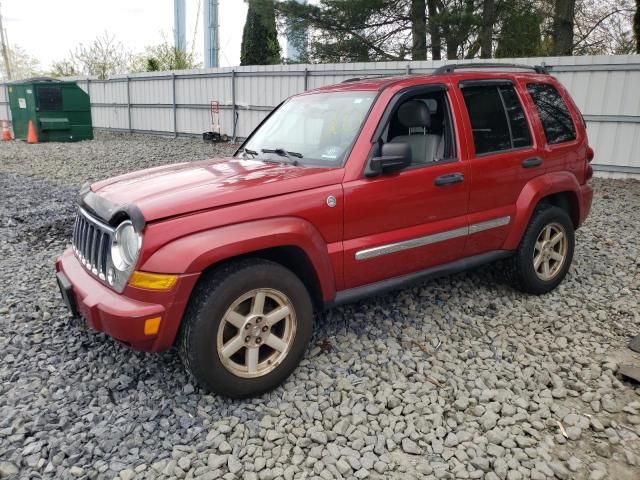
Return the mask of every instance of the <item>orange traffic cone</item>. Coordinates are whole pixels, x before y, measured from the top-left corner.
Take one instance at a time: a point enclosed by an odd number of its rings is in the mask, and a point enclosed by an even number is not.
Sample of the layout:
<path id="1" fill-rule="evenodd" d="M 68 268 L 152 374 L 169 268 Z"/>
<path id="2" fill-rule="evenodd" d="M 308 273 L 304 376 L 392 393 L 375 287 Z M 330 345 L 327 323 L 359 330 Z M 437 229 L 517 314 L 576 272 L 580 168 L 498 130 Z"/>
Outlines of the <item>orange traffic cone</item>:
<path id="1" fill-rule="evenodd" d="M 3 120 L 2 125 L 2 141 L 8 141 L 12 140 L 12 137 L 10 131 L 8 127 L 8 122 Z"/>
<path id="2" fill-rule="evenodd" d="M 29 120 L 28 126 L 27 139 L 27 143 L 32 144 L 38 143 L 38 139 L 35 130 L 32 120 Z"/>

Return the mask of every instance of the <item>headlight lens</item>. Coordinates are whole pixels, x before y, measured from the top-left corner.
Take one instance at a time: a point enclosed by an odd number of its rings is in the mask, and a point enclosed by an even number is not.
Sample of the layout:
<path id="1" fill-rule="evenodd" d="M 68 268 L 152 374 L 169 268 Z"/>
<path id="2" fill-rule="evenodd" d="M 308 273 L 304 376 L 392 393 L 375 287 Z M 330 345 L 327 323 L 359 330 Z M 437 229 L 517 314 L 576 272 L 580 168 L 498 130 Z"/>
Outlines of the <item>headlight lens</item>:
<path id="1" fill-rule="evenodd" d="M 135 230 L 131 222 L 128 220 L 121 223 L 117 228 L 114 236 L 112 240 L 111 251 L 111 259 L 116 269 L 122 272 L 129 270 L 136 262 L 141 246 L 141 237 Z"/>

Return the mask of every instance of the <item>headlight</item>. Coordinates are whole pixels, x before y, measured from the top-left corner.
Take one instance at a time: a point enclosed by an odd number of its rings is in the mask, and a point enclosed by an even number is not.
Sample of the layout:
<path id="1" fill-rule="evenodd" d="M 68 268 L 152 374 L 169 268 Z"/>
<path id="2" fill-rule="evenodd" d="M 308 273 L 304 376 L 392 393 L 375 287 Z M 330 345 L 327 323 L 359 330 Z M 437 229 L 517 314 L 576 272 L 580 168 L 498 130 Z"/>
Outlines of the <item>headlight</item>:
<path id="1" fill-rule="evenodd" d="M 126 272 L 135 265 L 141 246 L 141 236 L 135 230 L 131 221 L 128 220 L 123 222 L 118 226 L 112 239 L 111 252 L 111 259 L 114 267 L 121 272 Z"/>

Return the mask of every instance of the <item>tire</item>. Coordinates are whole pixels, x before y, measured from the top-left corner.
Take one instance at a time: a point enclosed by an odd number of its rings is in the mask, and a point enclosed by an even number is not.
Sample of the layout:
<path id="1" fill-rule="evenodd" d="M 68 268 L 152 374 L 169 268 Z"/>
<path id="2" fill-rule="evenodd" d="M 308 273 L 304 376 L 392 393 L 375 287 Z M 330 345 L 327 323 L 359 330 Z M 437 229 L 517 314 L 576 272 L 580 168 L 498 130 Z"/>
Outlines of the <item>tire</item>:
<path id="1" fill-rule="evenodd" d="M 196 286 L 184 316 L 178 343 L 180 355 L 187 370 L 203 388 L 215 393 L 232 398 L 252 397 L 271 390 L 283 382 L 299 364 L 312 334 L 313 322 L 313 309 L 310 296 L 303 283 L 293 272 L 274 262 L 258 259 L 247 259 L 222 266 L 207 274 Z"/>
<path id="2" fill-rule="evenodd" d="M 546 293 L 554 289 L 562 282 L 570 267 L 574 253 L 575 237 L 573 224 L 567 212 L 559 207 L 548 205 L 540 205 L 534 212 L 517 250 L 510 263 L 511 277 L 515 287 L 524 292 L 538 295 Z M 563 237 L 554 244 L 552 239 L 557 239 L 557 233 L 562 233 Z M 544 235 L 549 231 L 549 239 Z M 543 264 L 548 263 L 547 267 Z"/>

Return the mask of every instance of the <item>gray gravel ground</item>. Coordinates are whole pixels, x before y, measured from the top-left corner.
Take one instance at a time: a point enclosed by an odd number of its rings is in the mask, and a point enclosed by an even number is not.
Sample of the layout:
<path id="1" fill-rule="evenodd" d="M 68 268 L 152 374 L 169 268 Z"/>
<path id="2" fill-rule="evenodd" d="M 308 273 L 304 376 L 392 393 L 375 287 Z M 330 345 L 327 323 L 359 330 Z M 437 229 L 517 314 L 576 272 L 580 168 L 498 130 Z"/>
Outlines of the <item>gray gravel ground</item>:
<path id="1" fill-rule="evenodd" d="M 55 286 L 52 263 L 68 241 L 75 193 L 83 182 L 143 167 L 222 154 L 223 150 L 197 140 L 103 135 L 88 143 L 27 145 L 19 142 L 0 143 L 0 335 L 0 478 L 173 478 L 228 479 L 357 478 L 598 479 L 631 480 L 640 478 L 640 386 L 618 376 L 618 365 L 640 359 L 625 347 L 630 336 L 640 333 L 640 228 L 640 181 L 595 180 L 596 196 L 591 217 L 577 235 L 576 258 L 568 278 L 555 292 L 541 297 L 521 295 L 502 282 L 499 268 L 488 267 L 330 311 L 319 322 L 306 358 L 285 385 L 259 399 L 231 401 L 206 394 L 188 380 L 175 353 L 145 354 L 135 352 L 69 318 Z"/>

